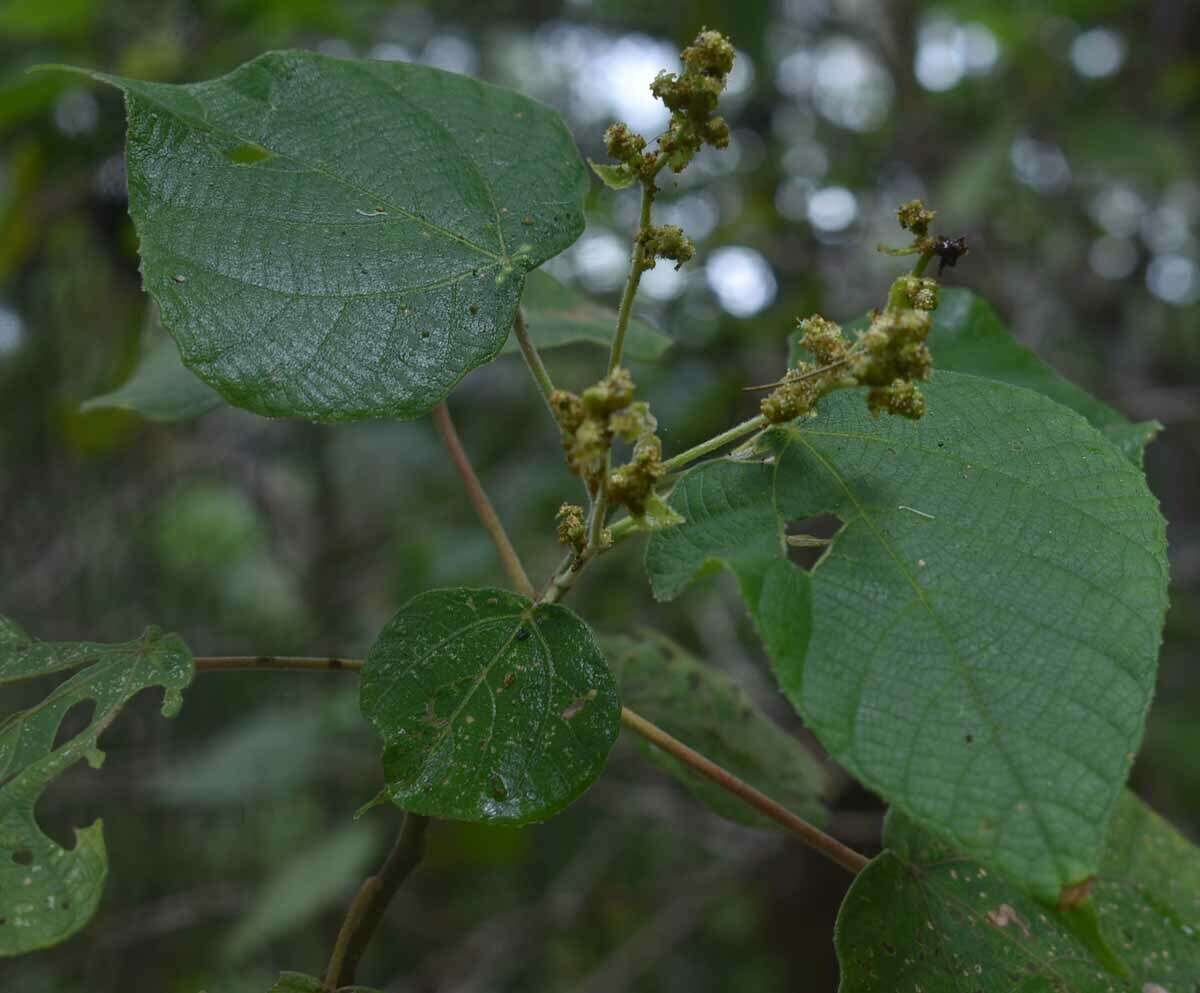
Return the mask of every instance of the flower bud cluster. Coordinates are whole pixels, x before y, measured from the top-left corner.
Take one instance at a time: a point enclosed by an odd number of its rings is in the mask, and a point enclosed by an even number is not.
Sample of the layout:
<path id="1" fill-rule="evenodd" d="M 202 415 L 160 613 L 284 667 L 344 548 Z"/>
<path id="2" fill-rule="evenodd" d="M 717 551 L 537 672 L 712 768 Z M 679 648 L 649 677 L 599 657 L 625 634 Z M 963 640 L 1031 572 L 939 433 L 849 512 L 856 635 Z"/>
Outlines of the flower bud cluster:
<path id="1" fill-rule="evenodd" d="M 560 428 L 568 465 L 574 473 L 584 478 L 593 493 L 597 490 L 606 470 L 613 440 L 618 439 L 634 445 L 632 460 L 612 472 L 608 480 L 610 506 L 626 506 L 635 514 L 641 514 L 657 480 L 663 475 L 660 441 L 654 433 L 658 424 L 647 403 L 633 400 L 635 386 L 628 370 L 618 368 L 578 396 L 563 390 L 555 390 L 551 396 L 551 405 Z M 575 527 L 582 522 L 582 510 L 577 521 L 570 506 L 560 508 L 560 540 L 572 545 L 579 539 Z"/>
<path id="2" fill-rule="evenodd" d="M 651 225 L 639 231 L 637 238 L 639 249 L 637 257 L 639 266 L 643 271 L 654 268 L 659 257 L 676 261 L 676 270 L 693 257 L 695 250 L 694 244 L 683 232 L 681 228 L 675 225 Z"/>
<path id="3" fill-rule="evenodd" d="M 563 503 L 560 507 L 556 516 L 558 539 L 560 543 L 573 549 L 577 554 L 582 553 L 587 541 L 587 531 L 583 507 L 576 505 Z"/>
<path id="4" fill-rule="evenodd" d="M 724 118 L 714 115 L 734 63 L 735 49 L 719 32 L 705 30 L 681 54 L 683 73 L 660 72 L 650 85 L 651 92 L 668 107 L 672 115 L 667 131 L 660 137 L 658 151 L 647 152 L 647 139 L 622 122 L 613 123 L 604 133 L 604 144 L 616 166 L 592 166 L 607 184 L 618 189 L 637 180 L 649 185 L 664 164 L 680 173 L 706 143 L 721 150 L 730 144 L 730 129 Z"/>
<path id="5" fill-rule="evenodd" d="M 682 171 L 705 143 L 719 149 L 727 147 L 730 140 L 729 124 L 721 117 L 713 116 L 733 66 L 735 54 L 734 48 L 720 32 L 705 30 L 680 54 L 685 70 L 680 74 L 660 72 L 651 85 L 651 92 L 672 111 L 668 132 L 660 140 L 660 146 L 667 158 L 667 164 L 676 172 Z"/>

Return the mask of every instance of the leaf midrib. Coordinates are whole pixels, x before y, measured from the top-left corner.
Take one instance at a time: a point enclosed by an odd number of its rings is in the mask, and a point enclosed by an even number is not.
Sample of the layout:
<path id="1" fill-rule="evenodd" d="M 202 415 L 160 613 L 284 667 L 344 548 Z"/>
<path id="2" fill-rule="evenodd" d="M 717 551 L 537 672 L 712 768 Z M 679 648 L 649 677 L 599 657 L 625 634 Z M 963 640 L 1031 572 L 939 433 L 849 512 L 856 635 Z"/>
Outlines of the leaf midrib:
<path id="1" fill-rule="evenodd" d="M 932 620 L 978 710 L 992 729 L 997 746 L 1011 774 L 1027 800 L 1029 809 L 1061 883 L 1066 881 L 1064 867 L 1040 811 L 1040 799 L 1030 791 L 1023 774 L 1009 750 L 1005 729 L 998 723 L 974 682 L 973 674 L 956 648 L 940 617 L 926 597 L 925 592 L 876 525 L 873 517 L 838 470 L 809 441 L 804 431 L 796 429 L 787 432 L 787 443 L 777 457 L 776 470 L 772 475 L 771 498 L 778 515 L 779 509 L 776 486 L 779 468 L 793 441 L 799 441 L 827 471 L 857 509 L 862 519 L 912 589 L 917 600 Z M 966 847 L 974 847 L 964 839 L 952 827 L 948 832 Z M 909 805 L 896 796 L 892 801 L 903 810 Z M 909 810 L 911 816 L 921 818 Z"/>

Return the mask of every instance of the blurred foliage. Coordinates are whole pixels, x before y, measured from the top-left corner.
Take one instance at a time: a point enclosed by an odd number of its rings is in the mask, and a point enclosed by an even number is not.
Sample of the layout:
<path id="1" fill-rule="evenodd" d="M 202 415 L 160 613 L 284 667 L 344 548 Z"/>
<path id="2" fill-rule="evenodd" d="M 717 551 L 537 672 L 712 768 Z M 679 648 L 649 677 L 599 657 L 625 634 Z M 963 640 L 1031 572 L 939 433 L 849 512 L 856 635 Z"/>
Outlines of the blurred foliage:
<path id="1" fill-rule="evenodd" d="M 678 273 L 663 265 L 645 279 L 641 311 L 677 340 L 666 363 L 636 367 L 672 453 L 752 412 L 756 399 L 740 388 L 779 376 L 794 318 L 817 310 L 847 321 L 878 302 L 898 265 L 872 249 L 896 238 L 894 205 L 919 194 L 940 208 L 944 234 L 967 236 L 972 251 L 946 278 L 983 294 L 1043 359 L 1131 419 L 1164 422 L 1145 464 L 1169 522 L 1174 586 L 1156 703 L 1132 785 L 1193 838 L 1200 829 L 1200 684 L 1193 665 L 1200 643 L 1200 333 L 1200 7 L 1177 0 L 897 0 L 644 4 L 605 0 L 397 3 L 356 0 L 0 0 L 0 610 L 51 639 L 118 640 L 152 622 L 180 632 L 198 653 L 362 653 L 404 600 L 434 585 L 498 585 L 504 577 L 428 424 L 375 422 L 336 428 L 263 420 L 223 407 L 189 424 L 153 424 L 119 409 L 81 413 L 79 403 L 125 382 L 152 334 L 125 205 L 120 97 L 27 67 L 65 61 L 130 76 L 183 82 L 212 77 L 271 47 L 312 47 L 334 54 L 416 59 L 512 85 L 563 110 L 585 155 L 602 159 L 601 130 L 615 116 L 653 131 L 647 82 L 704 23 L 729 32 L 742 53 L 727 105 L 734 147 L 704 154 L 661 198 L 661 221 L 681 224 L 698 244 L 698 258 Z M 351 813 L 378 792 L 381 775 L 350 676 L 215 673 L 197 680 L 177 721 L 155 720 L 156 700 L 137 700 L 107 735 L 105 770 L 74 769 L 37 808 L 53 838 L 103 815 L 111 858 L 110 885 L 94 924 L 62 948 L 0 963 L 2 990 L 262 993 L 284 968 L 319 974 L 362 865 L 376 862 L 399 815 L 380 807 L 351 829 Z M 795 846 L 716 818 L 624 745 L 600 783 L 558 819 L 522 830 L 443 825 L 432 833 L 430 858 L 399 896 L 359 975 L 382 990 L 833 990 L 836 980 L 830 925 L 848 880 Z M 557 563 L 552 514 L 577 488 L 559 464 L 558 437 L 517 358 L 508 356 L 471 375 L 450 401 L 467 446 L 536 578 Z M 685 648 L 738 681 L 765 712 L 808 741 L 775 691 L 742 610 L 723 582 L 710 583 L 669 610 L 649 603 L 634 549 L 601 560 L 573 601 L 606 634 L 657 623 Z M 547 268 L 562 281 L 611 305 L 622 275 L 637 198 L 595 187 L 587 234 Z M 843 781 L 832 829 L 868 853 L 879 844 L 879 803 Z M 557 382 L 575 389 L 595 378 L 598 352 L 581 346 L 547 356 Z M 325 881 L 304 906 L 306 864 Z M 217 953 L 241 945 L 247 958 L 236 965 Z"/>

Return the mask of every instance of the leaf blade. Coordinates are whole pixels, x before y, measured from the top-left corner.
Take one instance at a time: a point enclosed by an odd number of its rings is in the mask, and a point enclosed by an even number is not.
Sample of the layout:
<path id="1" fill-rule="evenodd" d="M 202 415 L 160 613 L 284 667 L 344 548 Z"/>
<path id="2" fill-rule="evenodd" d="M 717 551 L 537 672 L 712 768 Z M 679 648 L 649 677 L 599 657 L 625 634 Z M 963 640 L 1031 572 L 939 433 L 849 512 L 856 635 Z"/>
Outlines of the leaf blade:
<path id="1" fill-rule="evenodd" d="M 928 386 L 930 414 L 918 423 L 871 419 L 853 393 L 828 397 L 817 418 L 765 436 L 763 463 L 716 462 L 686 475 L 671 498 L 689 522 L 650 538 L 646 562 L 657 595 L 674 596 L 714 553 L 736 573 L 785 693 L 836 760 L 910 816 L 972 855 L 1013 875 L 1046 902 L 1095 871 L 1104 829 L 1141 737 L 1152 688 L 1166 595 L 1163 521 L 1139 471 L 1082 418 L 1036 393 L 968 376 L 939 372 Z M 768 539 L 779 542 L 786 520 L 833 512 L 845 523 L 812 576 L 768 556 L 743 558 L 750 540 L 738 533 L 705 545 L 705 476 L 719 473 L 729 501 L 772 519 Z M 796 615 L 812 612 L 809 631 L 785 609 L 790 598 Z M 760 606 L 766 593 L 776 605 L 769 614 Z"/>
<path id="2" fill-rule="evenodd" d="M 1131 793 L 1124 792 L 1107 835 L 1101 869 L 1091 895 L 1104 949 L 1098 950 L 1061 914 L 1046 910 L 1007 881 L 989 874 L 982 866 L 946 848 L 899 815 L 889 814 L 884 836 L 888 848 L 855 879 L 839 913 L 835 941 L 843 974 L 841 993 L 887 993 L 920 985 L 927 993 L 960 992 L 964 976 L 981 993 L 1007 993 L 1011 990 L 1053 989 L 1065 993 L 1085 993 L 1187 988 L 1200 972 L 1200 853 Z"/>
<path id="3" fill-rule="evenodd" d="M 794 812 L 820 826 L 828 821 L 828 812 L 822 800 L 830 786 L 829 777 L 814 756 L 796 739 L 760 710 L 731 678 L 699 661 L 663 635 L 646 631 L 641 638 L 617 637 L 605 641 L 624 704 Z M 683 784 L 693 796 L 725 818 L 754 827 L 775 828 L 779 826 L 672 757 L 638 739 L 651 760 Z"/>
<path id="4" fill-rule="evenodd" d="M 498 589 L 450 589 L 429 591 L 410 600 L 385 627 L 369 653 L 362 676 L 361 710 L 383 740 L 387 796 L 407 811 L 451 819 L 520 824 L 544 819 L 568 805 L 599 775 L 619 728 L 619 705 L 613 680 L 590 630 L 575 614 L 558 604 L 535 605 L 527 598 Z"/>
<path id="5" fill-rule="evenodd" d="M 131 212 L 141 240 L 144 286 L 159 303 L 164 324 L 179 343 L 185 364 L 230 402 L 269 416 L 295 416 L 331 421 L 385 416 L 411 418 L 429 411 L 470 370 L 493 359 L 508 335 L 526 273 L 573 242 L 582 231 L 587 174 L 565 127 L 555 112 L 514 92 L 423 66 L 338 60 L 307 52 L 270 52 L 215 80 L 179 86 L 90 74 L 125 92 L 129 122 L 128 161 Z"/>
<path id="6" fill-rule="evenodd" d="M 16 955 L 57 944 L 87 925 L 99 902 L 108 870 L 101 821 L 76 831 L 76 847 L 66 850 L 39 829 L 34 814 L 35 803 L 49 784 L 68 768 L 84 758 L 95 768 L 102 760 L 98 739 L 130 698 L 151 685 L 164 687 L 163 714 L 170 717 L 178 708 L 181 691 L 189 684 L 193 673 L 192 656 L 179 638 L 150 629 L 137 641 L 116 645 L 38 642 L 28 638 L 14 623 L 0 617 L 0 684 L 76 668 L 81 670 L 57 686 L 37 706 L 7 716 L 0 725 L 0 919 L 0 956 Z M 93 714 L 85 729 L 57 748 L 53 747 L 60 722 L 68 710 L 85 700 L 93 702 Z"/>

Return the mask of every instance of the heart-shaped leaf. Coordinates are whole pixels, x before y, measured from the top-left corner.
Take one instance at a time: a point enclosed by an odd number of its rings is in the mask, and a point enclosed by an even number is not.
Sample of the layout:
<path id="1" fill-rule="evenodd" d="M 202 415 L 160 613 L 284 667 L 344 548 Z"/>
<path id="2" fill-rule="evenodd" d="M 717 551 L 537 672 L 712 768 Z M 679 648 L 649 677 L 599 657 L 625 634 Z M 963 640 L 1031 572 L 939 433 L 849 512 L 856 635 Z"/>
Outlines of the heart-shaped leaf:
<path id="1" fill-rule="evenodd" d="M 159 304 L 164 324 L 179 343 L 185 364 L 232 403 L 266 415 L 333 421 L 373 417 L 417 417 L 439 403 L 466 372 L 493 359 L 509 334 L 526 272 L 571 245 L 581 232 L 588 177 L 568 131 L 554 111 L 514 92 L 420 65 L 332 59 L 309 51 L 270 52 L 213 81 L 182 86 L 91 74 L 125 92 L 128 116 L 127 158 L 131 212 L 141 243 L 144 285 Z"/>
<path id="2" fill-rule="evenodd" d="M 651 536 L 645 561 L 657 596 L 671 598 L 711 562 L 735 571 L 785 692 L 834 757 L 900 809 L 972 856 L 1004 870 L 1048 903 L 1096 871 L 1106 825 L 1138 746 L 1153 685 L 1166 598 L 1165 526 L 1140 471 L 1082 417 L 1035 392 L 968 376 L 939 372 L 927 386 L 929 413 L 920 422 L 870 416 L 859 394 L 849 391 L 826 397 L 816 417 L 770 431 L 761 441 L 760 462 L 716 460 L 685 475 L 670 501 L 688 522 Z M 810 576 L 785 559 L 785 525 L 823 513 L 837 515 L 843 526 Z"/>
<path id="3" fill-rule="evenodd" d="M 545 819 L 571 803 L 599 774 L 619 730 L 619 704 L 613 680 L 589 627 L 570 610 L 558 604 L 535 605 L 527 598 L 499 589 L 449 589 L 426 592 L 412 599 L 387 624 L 369 653 L 362 675 L 361 710 L 383 739 L 386 794 L 403 809 L 437 817 L 474 821 L 520 823 Z"/>
<path id="4" fill-rule="evenodd" d="M 37 706 L 7 716 L 0 725 L 0 955 L 17 955 L 59 943 L 81 929 L 91 917 L 100 899 L 108 869 L 101 821 L 76 831 L 76 846 L 65 850 L 39 829 L 33 810 L 44 789 L 62 772 L 84 758 L 95 768 L 104 760 L 97 741 L 128 700 L 146 687 L 161 686 L 165 691 L 163 714 L 170 717 L 179 709 L 182 689 L 189 684 L 193 673 L 192 655 L 178 637 L 150 629 L 137 641 L 115 645 L 84 643 L 45 643 L 33 641 L 11 621 L 0 616 L 0 685 L 78 668 L 78 672 L 58 686 Z M 53 746 L 61 721 L 79 703 L 91 703 L 93 710 L 85 728 L 57 748 Z"/>
<path id="5" fill-rule="evenodd" d="M 1091 932 L 1083 934 L 1066 916 L 1037 904 L 1010 883 L 944 845 L 893 812 L 885 825 L 886 850 L 856 878 L 840 910 L 835 936 L 842 972 L 841 993 L 884 993 L 920 989 L 927 993 L 1006 993 L 1041 990 L 1056 993 L 1160 993 L 1193 990 L 1200 975 L 1200 852 L 1131 793 L 1123 793 L 1107 835 L 1099 875 L 1090 888 Z"/>
<path id="6" fill-rule="evenodd" d="M 642 638 L 614 637 L 605 642 L 623 702 L 655 724 L 811 822 L 824 825 L 828 817 L 822 798 L 829 786 L 829 777 L 818 761 L 797 738 L 787 733 L 752 702 L 743 690 L 725 674 L 703 664 L 661 634 L 647 633 Z M 640 741 L 650 759 L 682 782 L 695 797 L 724 817 L 756 827 L 773 828 L 779 826 L 663 751 Z"/>

